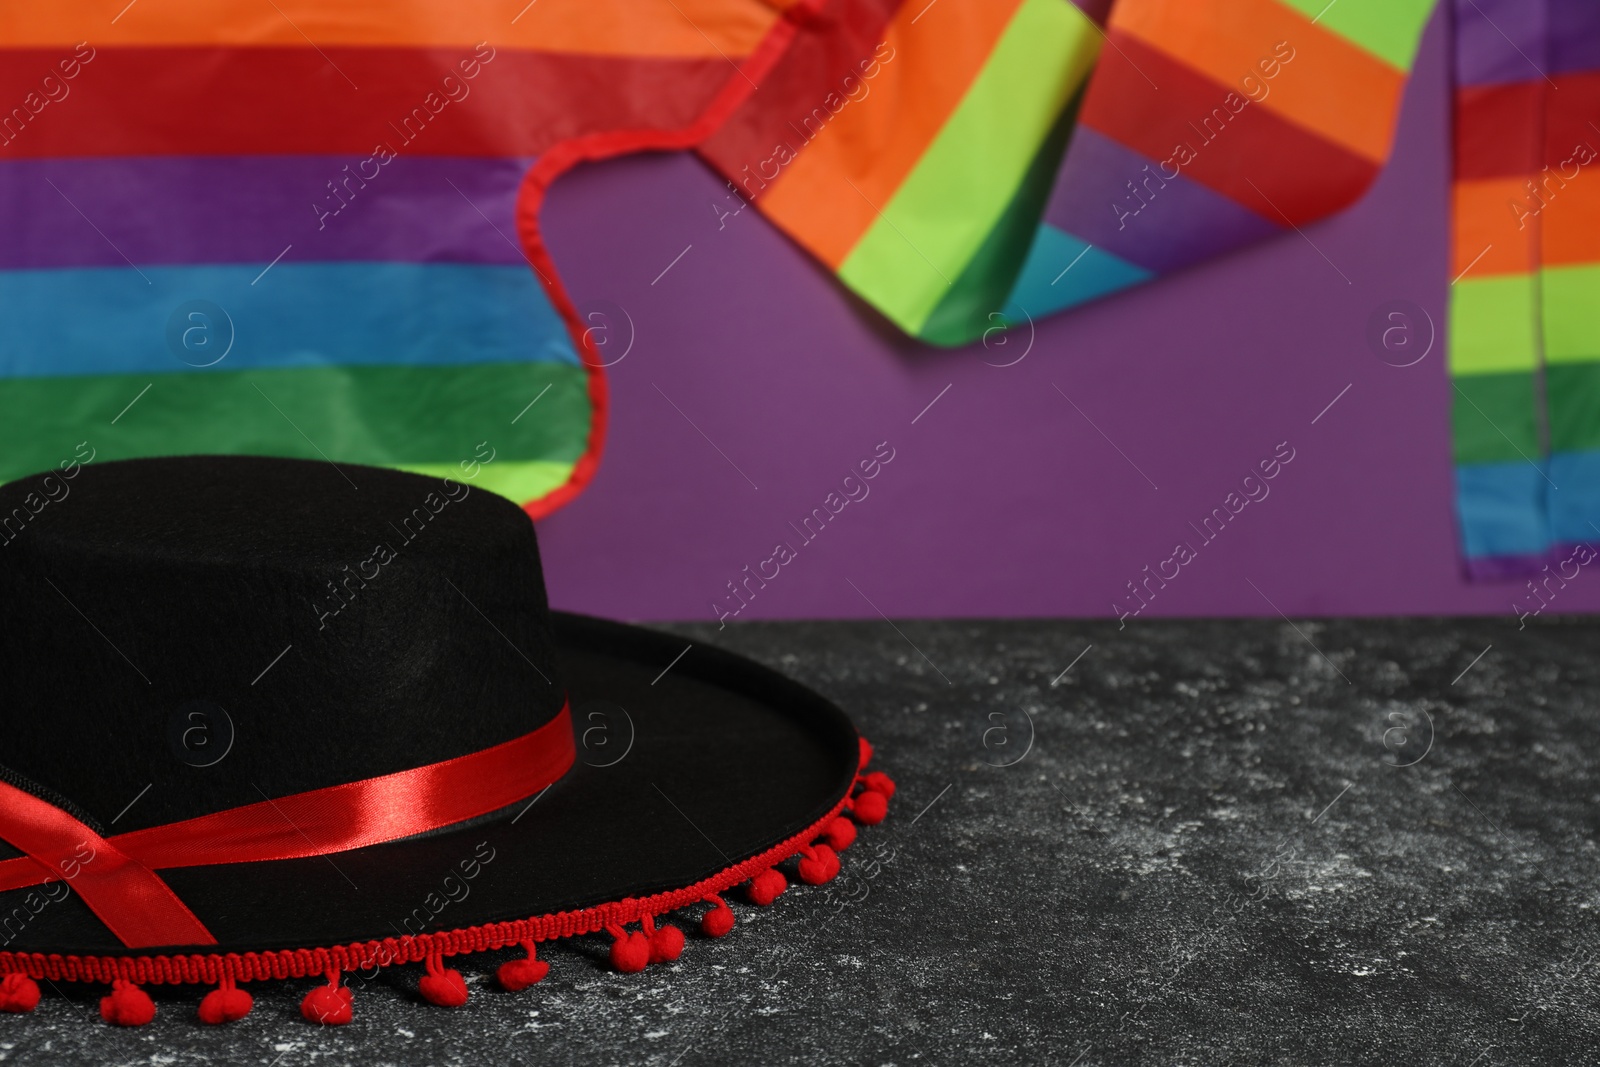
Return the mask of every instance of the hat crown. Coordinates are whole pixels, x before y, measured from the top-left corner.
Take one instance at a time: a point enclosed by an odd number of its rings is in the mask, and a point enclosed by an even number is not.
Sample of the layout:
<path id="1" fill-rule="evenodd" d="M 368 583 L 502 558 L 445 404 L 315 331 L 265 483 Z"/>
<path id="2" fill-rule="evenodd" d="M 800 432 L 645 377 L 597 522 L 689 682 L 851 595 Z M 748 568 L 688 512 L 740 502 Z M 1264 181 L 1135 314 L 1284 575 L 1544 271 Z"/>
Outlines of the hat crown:
<path id="1" fill-rule="evenodd" d="M 293 459 L 197 456 L 95 463 L 79 458 L 0 488 L 0 763 L 19 784 L 66 799 L 89 821 L 121 832 L 441 761 L 521 736 L 556 717 L 563 705 L 534 526 L 516 505 L 470 483 L 376 468 Z"/>

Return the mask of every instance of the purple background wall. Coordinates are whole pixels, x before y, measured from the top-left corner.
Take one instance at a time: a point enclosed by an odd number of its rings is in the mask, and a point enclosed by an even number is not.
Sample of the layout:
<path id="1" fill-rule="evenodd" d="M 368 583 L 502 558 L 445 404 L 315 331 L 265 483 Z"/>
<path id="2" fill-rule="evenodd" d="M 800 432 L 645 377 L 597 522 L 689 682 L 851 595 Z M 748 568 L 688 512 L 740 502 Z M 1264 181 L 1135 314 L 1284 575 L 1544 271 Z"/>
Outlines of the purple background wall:
<path id="1" fill-rule="evenodd" d="M 1453 520 L 1443 336 L 1414 367 L 1384 363 L 1366 343 L 1368 317 L 1387 300 L 1413 300 L 1443 331 L 1447 290 L 1448 34 L 1437 16 L 1428 31 L 1403 111 L 1392 163 L 1354 209 L 1310 229 L 1088 308 L 1047 319 L 996 344 L 948 352 L 907 342 L 750 209 L 718 225 L 723 185 L 690 156 L 637 157 L 589 168 L 563 179 L 546 204 L 545 227 L 576 303 L 605 327 L 612 393 L 613 425 L 598 478 L 577 501 L 539 525 L 556 606 L 636 619 L 710 619 L 732 580 L 787 540 L 799 553 L 738 617 L 903 616 L 1105 615 L 1136 606 L 1125 587 L 1187 540 L 1199 552 L 1146 608 L 1145 615 L 1227 615 L 1504 612 L 1527 594 L 1521 584 L 1469 585 L 1460 576 Z M 790 530 L 883 440 L 896 451 L 863 500 L 848 505 L 810 545 Z M 1296 458 L 1209 544 L 1191 529 L 1285 440 Z M 1554 601 L 1552 611 L 1600 608 L 1600 580 L 1579 578 Z"/>

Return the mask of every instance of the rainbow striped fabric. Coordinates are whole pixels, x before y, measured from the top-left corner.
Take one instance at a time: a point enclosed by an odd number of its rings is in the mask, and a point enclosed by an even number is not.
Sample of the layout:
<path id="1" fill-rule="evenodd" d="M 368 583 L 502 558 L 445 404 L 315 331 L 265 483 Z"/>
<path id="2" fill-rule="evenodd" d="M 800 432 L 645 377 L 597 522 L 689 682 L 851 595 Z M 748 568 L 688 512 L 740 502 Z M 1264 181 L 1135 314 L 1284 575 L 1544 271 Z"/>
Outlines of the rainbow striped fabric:
<path id="1" fill-rule="evenodd" d="M 1454 405 L 1452 423 L 1459 517 L 1469 574 L 1495 578 L 1555 571 L 1557 583 L 1594 557 L 1591 545 L 1600 538 L 1600 255 L 1600 4 L 1589 0 L 1460 0 L 1456 2 L 1454 224 L 1449 353 Z M 1537 610 L 1544 597 L 1530 582 L 1528 605 Z"/>
<path id="2" fill-rule="evenodd" d="M 1433 0 L 716 0 L 276 0 L 268 5 L 190 0 L 86 0 L 70 5 L 13 5 L 0 14 L 0 378 L 0 480 L 73 459 L 189 452 L 257 452 L 381 464 L 434 473 L 464 471 L 540 515 L 570 499 L 594 472 L 604 435 L 606 384 L 591 329 L 564 293 L 537 231 L 543 191 L 560 171 L 588 159 L 653 148 L 694 148 L 745 198 L 906 333 L 945 346 L 1117 292 L 1329 215 L 1360 196 L 1386 161 L 1407 76 Z M 1461 529 L 1470 574 L 1495 576 L 1535 568 L 1600 528 L 1600 332 L 1587 313 L 1600 289 L 1600 185 L 1588 174 L 1600 136 L 1600 9 L 1591 0 L 1457 0 L 1455 233 L 1450 348 Z"/>
<path id="3" fill-rule="evenodd" d="M 841 0 L 838 26 L 797 43 L 767 86 L 702 150 L 738 190 L 904 331 L 935 344 L 966 344 L 1003 322 L 1056 312 L 1180 269 L 1333 213 L 1362 194 L 1387 157 L 1401 92 L 1433 0 L 923 0 Z"/>
<path id="4" fill-rule="evenodd" d="M 555 146 L 614 131 L 675 130 L 692 124 L 774 29 L 782 6 L 751 0 L 583 0 L 582 4 L 497 0 L 276 0 L 272 3 L 88 0 L 67 4 L 7 5 L 0 13 L 0 377 L 0 481 L 91 453 L 102 459 L 190 452 L 263 453 L 397 466 L 426 473 L 473 472 L 479 484 L 539 509 L 563 498 L 598 452 L 603 379 L 579 357 L 585 327 L 538 264 L 530 165 Z"/>

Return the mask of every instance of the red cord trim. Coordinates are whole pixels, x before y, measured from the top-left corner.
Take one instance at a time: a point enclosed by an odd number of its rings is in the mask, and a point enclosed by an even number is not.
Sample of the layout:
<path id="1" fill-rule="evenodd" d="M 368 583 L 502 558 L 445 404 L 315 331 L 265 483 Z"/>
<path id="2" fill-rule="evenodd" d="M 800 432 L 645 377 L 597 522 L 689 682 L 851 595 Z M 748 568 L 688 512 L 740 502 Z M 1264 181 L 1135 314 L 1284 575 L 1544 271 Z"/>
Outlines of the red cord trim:
<path id="1" fill-rule="evenodd" d="M 418 935 L 333 946 L 243 953 L 140 956 L 87 956 L 0 951 L 0 974 L 21 973 L 35 979 L 108 983 L 121 979 L 139 984 L 216 984 L 228 979 L 239 981 L 327 976 L 332 973 L 424 961 L 433 956 L 449 956 L 486 951 L 524 942 L 538 942 L 592 933 L 675 911 L 731 888 L 785 860 L 818 837 L 849 803 L 849 790 L 826 815 L 800 833 L 755 856 L 685 888 L 642 898 L 626 898 L 586 909 Z"/>
<path id="2" fill-rule="evenodd" d="M 693 149 L 711 136 L 756 89 L 756 84 L 777 64 L 794 40 L 802 24 L 823 7 L 826 0 L 802 0 L 787 9 L 692 124 L 673 130 L 650 129 L 603 131 L 559 141 L 546 150 L 524 176 L 517 200 L 516 217 L 524 252 L 569 331 L 588 374 L 588 393 L 593 413 L 585 449 L 565 483 L 522 505 L 532 519 L 544 518 L 575 498 L 589 484 L 598 468 L 609 418 L 609 392 L 600 354 L 562 282 L 542 236 L 538 217 L 548 188 L 557 177 L 581 163 L 597 161 L 634 152 Z"/>

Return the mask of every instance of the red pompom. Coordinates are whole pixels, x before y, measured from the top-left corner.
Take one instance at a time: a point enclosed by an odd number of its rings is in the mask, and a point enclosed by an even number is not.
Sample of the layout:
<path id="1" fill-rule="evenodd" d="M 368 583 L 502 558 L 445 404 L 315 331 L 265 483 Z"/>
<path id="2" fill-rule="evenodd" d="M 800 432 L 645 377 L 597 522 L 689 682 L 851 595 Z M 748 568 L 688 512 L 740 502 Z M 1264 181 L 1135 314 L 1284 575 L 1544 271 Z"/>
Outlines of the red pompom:
<path id="1" fill-rule="evenodd" d="M 636 932 L 614 939 L 610 952 L 611 963 L 620 973 L 637 973 L 644 970 L 651 959 L 651 939 L 642 932 Z"/>
<path id="2" fill-rule="evenodd" d="M 715 938 L 721 938 L 731 931 L 735 923 L 734 912 L 723 903 L 719 904 L 703 915 L 700 924 L 701 932 L 707 936 Z"/>
<path id="3" fill-rule="evenodd" d="M 15 1013 L 24 1013 L 33 1011 L 40 999 L 40 991 L 36 982 L 28 976 L 18 973 L 9 973 L 0 977 L 0 1011 Z"/>
<path id="4" fill-rule="evenodd" d="M 813 857 L 802 856 L 798 865 L 798 872 L 801 879 L 809 885 L 820 885 L 832 880 L 840 872 L 840 862 L 835 851 L 826 844 L 819 844 L 812 847 Z"/>
<path id="5" fill-rule="evenodd" d="M 781 872 L 772 867 L 752 877 L 747 890 L 747 894 L 752 903 L 763 906 L 769 905 L 781 895 L 787 887 L 787 881 Z"/>
<path id="6" fill-rule="evenodd" d="M 855 842 L 857 835 L 856 825 L 848 819 L 841 817 L 836 817 L 829 825 L 824 834 L 824 838 L 829 846 L 837 852 L 842 851 Z"/>
<path id="7" fill-rule="evenodd" d="M 887 798 L 892 798 L 896 790 L 895 782 L 886 774 L 880 771 L 876 771 L 865 775 L 863 780 L 867 789 L 881 793 Z"/>
<path id="8" fill-rule="evenodd" d="M 859 750 L 860 754 L 859 759 L 858 769 L 864 769 L 870 762 L 873 756 L 873 747 L 864 737 L 859 739 Z"/>
<path id="9" fill-rule="evenodd" d="M 659 963 L 670 962 L 679 958 L 684 948 L 685 940 L 683 932 L 677 926 L 663 924 L 650 936 L 650 963 Z"/>
<path id="10" fill-rule="evenodd" d="M 504 989 L 514 992 L 524 989 L 542 980 L 548 972 L 550 966 L 545 961 L 529 958 L 509 960 L 500 966 L 496 973 L 497 980 Z"/>
<path id="11" fill-rule="evenodd" d="M 347 1025 L 352 1019 L 353 994 L 349 987 L 332 984 L 326 984 L 314 988 L 307 993 L 300 1005 L 302 1015 L 311 1022 L 329 1025 Z"/>
<path id="12" fill-rule="evenodd" d="M 149 996 L 135 984 L 118 978 L 113 984 L 111 993 L 101 999 L 100 1010 L 103 1018 L 108 1022 L 123 1026 L 137 1026 L 149 1023 L 155 1016 L 155 1005 Z"/>
<path id="13" fill-rule="evenodd" d="M 419 991 L 425 999 L 438 1006 L 455 1008 L 464 1005 L 469 997 L 469 992 L 462 976 L 459 971 L 452 969 L 438 969 L 424 975 L 419 984 Z"/>
<path id="14" fill-rule="evenodd" d="M 198 1011 L 199 1019 L 208 1024 L 223 1024 L 235 1021 L 244 1017 L 249 1013 L 253 1005 L 253 999 L 250 994 L 229 982 L 209 992 L 201 1001 Z"/>
<path id="15" fill-rule="evenodd" d="M 852 803 L 852 811 L 857 821 L 868 826 L 875 825 L 883 821 L 887 814 L 888 805 L 887 798 L 881 793 L 874 790 L 867 790 L 856 796 Z"/>

